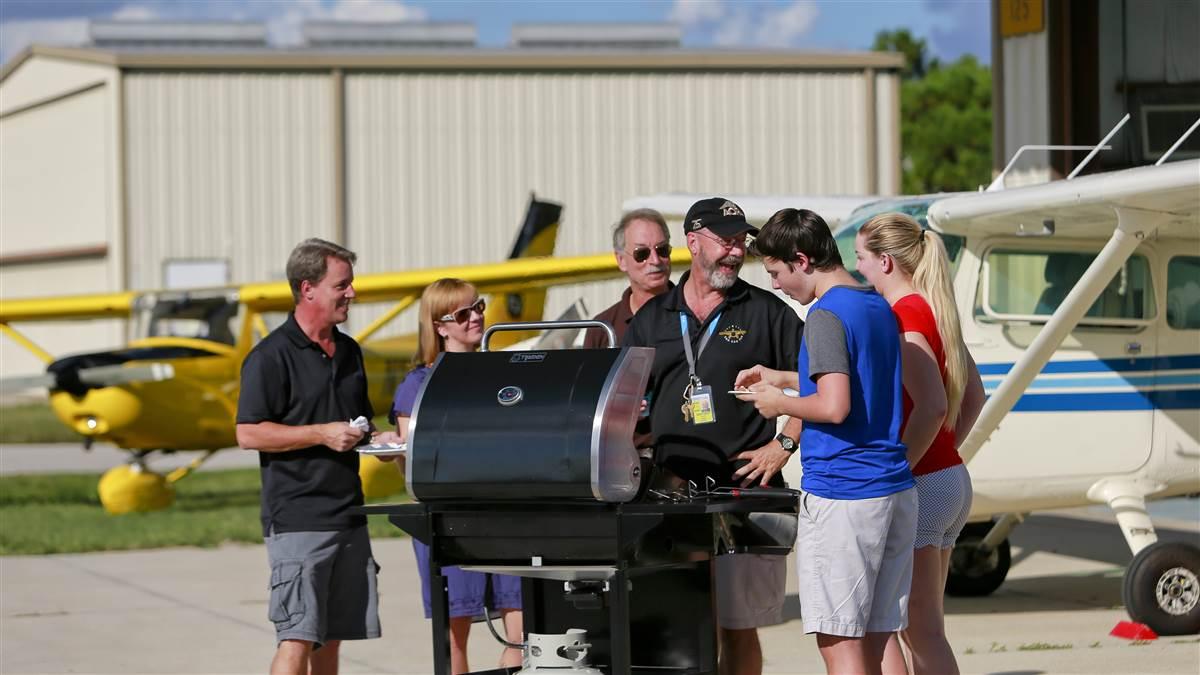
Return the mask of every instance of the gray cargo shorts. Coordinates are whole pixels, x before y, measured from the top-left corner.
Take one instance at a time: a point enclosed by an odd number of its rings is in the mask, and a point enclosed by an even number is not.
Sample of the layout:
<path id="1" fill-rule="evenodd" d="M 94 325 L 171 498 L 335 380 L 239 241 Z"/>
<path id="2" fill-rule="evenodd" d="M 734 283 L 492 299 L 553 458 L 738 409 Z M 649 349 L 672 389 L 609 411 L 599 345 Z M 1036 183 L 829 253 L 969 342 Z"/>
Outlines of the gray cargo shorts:
<path id="1" fill-rule="evenodd" d="M 318 646 L 328 641 L 378 638 L 381 634 L 378 612 L 377 574 L 380 569 L 373 557 L 366 526 L 347 530 L 273 533 L 264 538 L 271 568 L 267 617 L 275 624 L 277 641 L 296 640 L 311 642 Z"/>

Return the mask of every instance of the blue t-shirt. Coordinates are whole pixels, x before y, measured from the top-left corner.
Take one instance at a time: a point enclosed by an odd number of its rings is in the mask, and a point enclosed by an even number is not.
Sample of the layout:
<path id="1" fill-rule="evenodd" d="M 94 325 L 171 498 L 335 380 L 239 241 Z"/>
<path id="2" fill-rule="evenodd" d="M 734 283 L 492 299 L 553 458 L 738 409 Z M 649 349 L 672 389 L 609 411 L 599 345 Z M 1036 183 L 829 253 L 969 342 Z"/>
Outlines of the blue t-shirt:
<path id="1" fill-rule="evenodd" d="M 389 412 L 389 421 L 395 426 L 397 417 L 410 417 L 419 391 L 430 371 L 429 367 L 423 365 L 417 367 L 408 373 L 404 379 L 397 387 L 394 393 L 393 403 Z"/>
<path id="2" fill-rule="evenodd" d="M 845 373 L 850 377 L 850 413 L 840 425 L 805 421 L 800 443 L 803 490 L 827 499 L 866 499 L 894 494 L 915 485 L 900 436 L 903 413 L 899 331 L 893 311 L 885 299 L 871 289 L 837 286 L 829 290 L 809 309 L 798 360 L 800 396 L 813 395 L 817 390 L 815 376 L 828 373 Z"/>

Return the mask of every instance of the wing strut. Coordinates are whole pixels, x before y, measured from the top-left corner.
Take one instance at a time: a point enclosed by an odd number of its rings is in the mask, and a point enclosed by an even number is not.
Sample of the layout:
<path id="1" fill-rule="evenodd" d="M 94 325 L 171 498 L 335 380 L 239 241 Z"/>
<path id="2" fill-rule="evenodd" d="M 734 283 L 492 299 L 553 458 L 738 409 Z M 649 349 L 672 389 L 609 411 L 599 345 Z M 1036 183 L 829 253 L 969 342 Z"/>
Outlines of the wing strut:
<path id="1" fill-rule="evenodd" d="M 0 322 L 0 331 L 7 335 L 16 342 L 46 364 L 50 364 L 54 361 L 54 357 L 50 354 L 38 346 L 30 339 L 15 329 L 11 327 L 8 323 Z"/>
<path id="2" fill-rule="evenodd" d="M 387 324 L 416 301 L 420 296 L 415 294 L 404 297 L 400 300 L 391 308 L 376 319 L 367 327 L 354 336 L 355 341 L 361 343 Z"/>
<path id="3" fill-rule="evenodd" d="M 1074 328 L 1146 236 L 1154 232 L 1170 215 L 1114 207 L 1119 222 L 1108 242 L 1029 346 L 986 402 L 975 425 L 960 446 L 959 452 L 965 462 L 969 462 L 988 439 L 1061 344 L 1064 339 Z"/>

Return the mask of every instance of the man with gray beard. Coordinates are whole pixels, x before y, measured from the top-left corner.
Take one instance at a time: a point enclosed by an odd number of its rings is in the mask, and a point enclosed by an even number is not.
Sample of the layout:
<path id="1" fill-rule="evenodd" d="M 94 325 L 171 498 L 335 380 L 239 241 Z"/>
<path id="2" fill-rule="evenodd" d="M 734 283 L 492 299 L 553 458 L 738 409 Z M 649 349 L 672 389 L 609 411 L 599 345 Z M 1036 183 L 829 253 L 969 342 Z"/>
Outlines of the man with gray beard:
<path id="1" fill-rule="evenodd" d="M 738 276 L 747 251 L 747 235 L 758 232 L 746 221 L 743 211 L 732 201 L 718 197 L 697 201 L 689 210 L 683 225 L 693 262 L 676 287 L 648 301 L 632 319 L 622 345 L 656 347 L 655 360 L 647 387 L 648 420 L 657 468 L 702 486 L 710 481 L 719 486 L 783 486 L 781 470 L 795 451 L 801 422 L 789 419 L 782 433 L 776 435 L 776 421 L 758 416 L 754 408 L 729 394 L 739 371 L 768 360 L 774 368 L 795 368 L 803 325 L 793 310 L 772 293 L 744 282 Z M 763 659 L 756 628 L 781 623 L 787 563 L 784 556 L 722 555 L 714 562 L 721 675 L 759 675 Z"/>

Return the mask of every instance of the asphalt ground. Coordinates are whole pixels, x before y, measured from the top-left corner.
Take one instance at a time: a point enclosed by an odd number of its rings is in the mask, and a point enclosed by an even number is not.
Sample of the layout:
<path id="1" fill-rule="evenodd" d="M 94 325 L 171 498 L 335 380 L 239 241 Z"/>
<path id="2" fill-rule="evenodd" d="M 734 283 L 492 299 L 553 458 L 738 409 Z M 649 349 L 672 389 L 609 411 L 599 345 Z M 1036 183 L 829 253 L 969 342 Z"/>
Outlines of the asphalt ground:
<path id="1" fill-rule="evenodd" d="M 263 546 L 227 546 L 214 549 L 186 548 L 130 552 L 0 558 L 0 673 L 264 673 L 273 653 L 273 630 L 266 618 L 267 568 Z M 1118 529 L 1103 510 L 1084 509 L 1034 515 L 1012 533 L 1013 566 L 1005 585 L 986 599 L 947 598 L 947 631 L 963 672 L 1032 675 L 1049 673 L 1200 673 L 1200 637 L 1165 638 L 1145 643 L 1133 643 L 1107 635 L 1126 616 L 1121 603 L 1122 572 L 1130 556 Z M 341 670 L 346 673 L 431 673 L 430 624 L 422 617 L 416 571 L 408 539 L 376 541 L 376 556 L 383 568 L 380 578 L 383 639 L 345 644 Z M 795 576 L 790 573 L 784 624 L 762 630 L 766 674 L 781 675 L 824 672 L 813 638 L 802 634 Z M 5 474 L 35 472 L 36 456 L 68 449 L 0 447 L 0 466 Z M 495 663 L 500 650 L 484 627 L 476 624 L 470 643 L 472 669 L 485 670 Z M 1200 542 L 1198 518 L 1157 518 L 1160 539 Z M 91 459 L 57 455 L 55 464 L 67 464 L 73 472 L 112 467 L 111 457 L 97 455 Z M 254 466 L 254 454 L 228 451 L 223 462 Z M 1175 510 L 1187 515 L 1195 510 L 1196 500 L 1176 500 Z"/>

